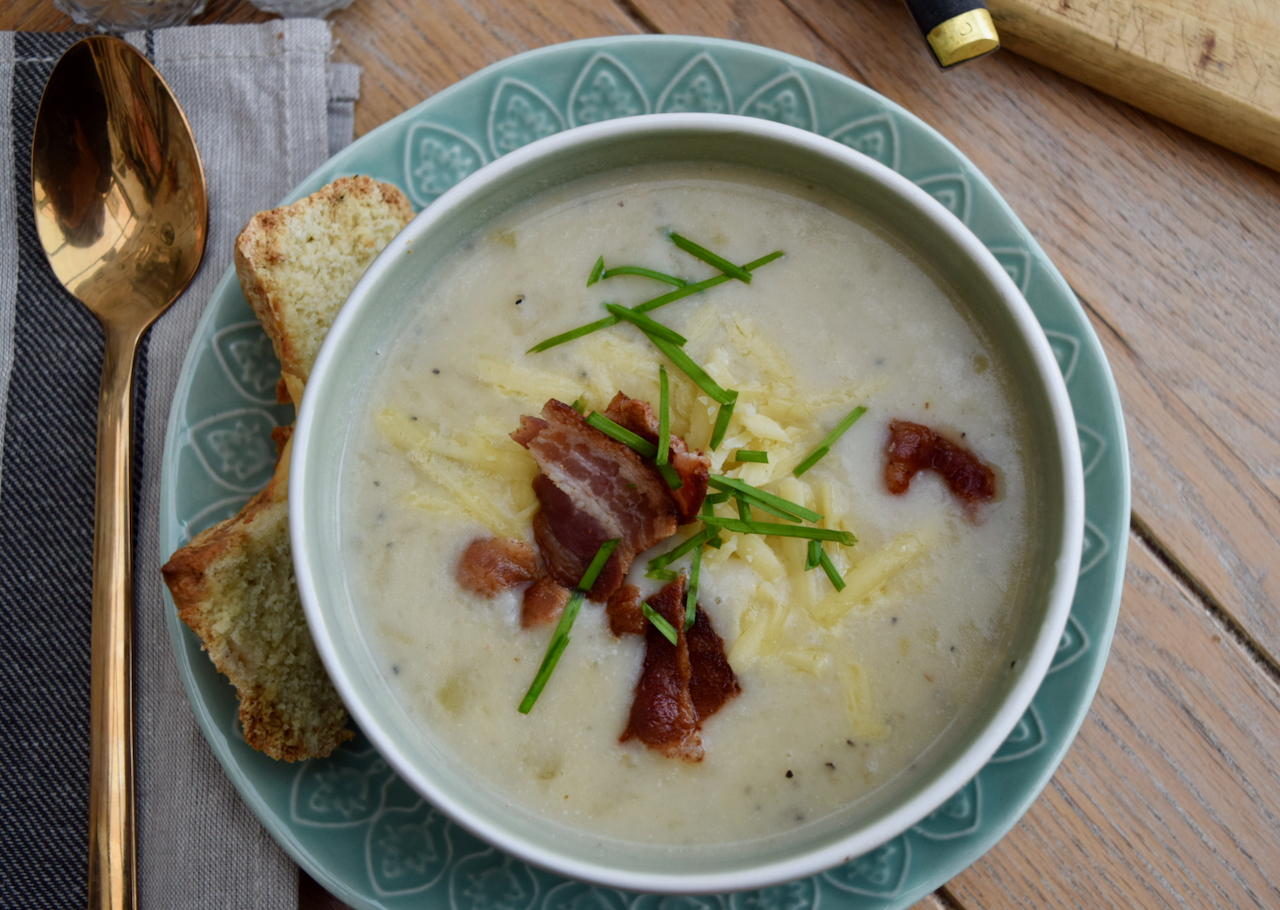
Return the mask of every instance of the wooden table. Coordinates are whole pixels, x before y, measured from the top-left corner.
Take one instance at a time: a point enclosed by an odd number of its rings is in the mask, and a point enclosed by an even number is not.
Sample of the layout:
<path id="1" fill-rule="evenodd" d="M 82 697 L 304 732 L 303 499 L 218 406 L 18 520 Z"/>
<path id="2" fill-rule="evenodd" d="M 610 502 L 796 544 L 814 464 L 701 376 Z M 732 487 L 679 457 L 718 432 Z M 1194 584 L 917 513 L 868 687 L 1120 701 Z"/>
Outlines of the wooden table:
<path id="1" fill-rule="evenodd" d="M 355 120 L 358 135 L 474 71 L 517 52 L 578 38 L 649 32 L 698 34 L 754 42 L 810 59 L 867 84 L 939 129 L 984 171 L 1073 285 L 1104 345 L 1123 398 L 1132 458 L 1133 510 L 1122 612 L 1105 676 L 1082 730 L 1048 787 L 1019 824 L 989 853 L 918 906 L 931 908 L 1082 907 L 1280 907 L 1280 572 L 1280 470 L 1280 175 L 1007 51 L 944 75 L 936 69 L 900 0 L 466 0 L 359 0 L 333 17 L 340 58 L 366 68 Z M 72 24 L 41 0 L 11 0 L 0 14 L 0 29 L 57 30 Z M 270 18 L 241 1 L 214 0 L 200 22 L 245 22 Z M 301 908 L 340 907 L 303 875 Z"/>

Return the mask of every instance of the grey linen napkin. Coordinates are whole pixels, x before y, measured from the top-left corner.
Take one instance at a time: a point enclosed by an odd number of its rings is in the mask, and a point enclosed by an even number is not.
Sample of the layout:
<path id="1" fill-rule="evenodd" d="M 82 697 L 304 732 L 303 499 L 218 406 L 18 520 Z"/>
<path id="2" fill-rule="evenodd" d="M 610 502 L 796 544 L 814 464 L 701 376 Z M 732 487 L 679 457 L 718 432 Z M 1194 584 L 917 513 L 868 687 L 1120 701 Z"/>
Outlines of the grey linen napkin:
<path id="1" fill-rule="evenodd" d="M 33 122 L 43 85 L 57 57 L 79 34 L 0 33 L 0 515 L 0 851 L 0 908 L 62 908 L 86 906 L 90 602 L 97 393 L 104 341 L 93 317 L 57 285 L 40 252 L 32 221 L 28 158 Z M 125 36 L 153 60 L 183 105 L 202 154 L 211 196 L 207 257 L 191 286 L 151 330 L 140 357 L 135 450 L 136 740 L 140 902 L 143 908 L 296 910 L 296 867 L 265 832 L 220 769 L 186 701 L 167 634 L 157 546 L 161 460 L 168 412 L 187 344 L 214 287 L 231 262 L 234 236 L 254 212 L 275 203 L 353 136 L 352 106 L 360 84 L 358 67 L 330 64 L 332 33 L 324 21 L 297 19 L 255 25 L 183 27 Z"/>

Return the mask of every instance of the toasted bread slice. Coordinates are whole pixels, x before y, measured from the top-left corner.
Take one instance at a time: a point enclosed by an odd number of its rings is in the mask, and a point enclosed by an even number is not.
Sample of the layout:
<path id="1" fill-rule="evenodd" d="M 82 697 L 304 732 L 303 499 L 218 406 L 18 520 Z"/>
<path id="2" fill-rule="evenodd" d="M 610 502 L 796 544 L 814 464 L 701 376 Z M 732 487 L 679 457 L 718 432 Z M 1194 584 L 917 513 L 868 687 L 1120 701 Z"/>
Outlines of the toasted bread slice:
<path id="1" fill-rule="evenodd" d="M 246 741 L 269 756 L 290 761 L 325 756 L 354 734 L 346 727 L 348 715 L 323 666 L 305 622 L 291 559 L 287 499 L 289 446 L 286 442 L 271 482 L 235 516 L 203 532 L 176 553 L 161 570 L 183 621 L 197 633 L 214 664 L 236 687 L 240 702 L 239 715 Z"/>
<path id="2" fill-rule="evenodd" d="M 297 203 L 256 214 L 237 238 L 233 255 L 241 287 L 271 340 L 282 367 L 282 381 L 295 407 L 301 404 L 303 389 L 324 337 L 339 309 L 373 260 L 414 216 L 410 202 L 397 187 L 362 176 L 340 178 Z"/>
<path id="3" fill-rule="evenodd" d="M 250 745 L 275 758 L 289 760 L 323 757 L 354 734 L 346 727 L 348 715 L 321 662 L 305 621 L 293 570 L 288 519 L 288 439 L 290 428 L 277 430 L 282 451 L 272 481 L 234 517 L 201 533 L 172 557 L 162 570 L 182 620 L 198 634 L 214 665 L 237 686 L 244 737 Z M 282 365 L 283 399 L 300 405 L 304 386 L 325 334 L 349 293 L 375 257 L 414 215 L 409 202 L 397 188 L 365 177 L 340 178 L 302 201 L 254 216 L 236 241 L 235 261 L 242 288 L 271 339 Z"/>

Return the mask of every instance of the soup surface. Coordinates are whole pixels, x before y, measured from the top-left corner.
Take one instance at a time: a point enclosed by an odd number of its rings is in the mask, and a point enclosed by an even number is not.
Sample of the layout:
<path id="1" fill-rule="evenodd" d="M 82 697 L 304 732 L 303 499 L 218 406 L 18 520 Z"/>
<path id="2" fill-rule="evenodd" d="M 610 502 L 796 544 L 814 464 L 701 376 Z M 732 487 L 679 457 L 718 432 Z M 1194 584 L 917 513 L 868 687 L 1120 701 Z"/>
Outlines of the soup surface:
<path id="1" fill-rule="evenodd" d="M 902 773 L 976 703 L 1009 645 L 1011 603 L 1024 576 L 1024 542 L 1032 508 L 1020 445 L 1024 425 L 1002 367 L 946 291 L 895 242 L 868 226 L 858 212 L 792 180 L 738 168 L 692 165 L 611 172 L 552 190 L 502 216 L 434 269 L 419 308 L 380 355 L 347 446 L 342 556 L 369 645 L 403 709 L 483 787 L 527 811 L 609 838 L 658 844 L 727 843 L 793 830 L 856 803 Z M 755 270 L 751 284 L 730 280 L 649 313 L 689 339 L 683 349 L 722 386 L 739 390 L 738 404 L 710 467 L 816 510 L 823 526 L 856 533 L 857 545 L 823 547 L 846 588 L 838 592 L 822 568 L 806 571 L 806 541 L 723 532 L 721 547 L 704 549 L 698 599 L 723 641 L 743 691 L 701 725 L 706 757 L 695 763 L 666 757 L 636 741 L 620 742 L 645 653 L 643 636 L 613 636 L 601 604 L 585 603 L 557 669 L 529 714 L 516 711 L 546 652 L 554 625 L 520 628 L 521 589 L 486 598 L 462 589 L 454 576 L 469 542 L 492 535 L 530 539 L 535 461 L 507 435 L 552 397 L 602 411 L 618 390 L 659 407 L 659 364 L 671 380 L 671 430 L 706 451 L 718 407 L 633 326 L 622 323 L 531 355 L 535 343 L 606 315 L 601 303 L 638 304 L 673 289 L 651 277 L 621 274 L 586 284 L 598 257 L 698 282 L 720 272 L 671 243 L 672 230 L 739 264 L 781 249 L 786 255 Z M 934 472 L 921 472 L 905 495 L 890 495 L 884 481 L 888 427 L 897 418 L 935 427 L 997 468 L 999 498 L 975 514 L 963 506 Z M 791 471 L 858 404 L 868 411 L 799 479 Z M 702 528 L 696 521 L 634 562 L 629 578 L 648 596 L 663 584 L 645 577 L 646 560 Z M 737 461 L 743 450 L 768 452 L 768 463 Z M 715 506 L 719 515 L 736 516 L 731 502 Z"/>

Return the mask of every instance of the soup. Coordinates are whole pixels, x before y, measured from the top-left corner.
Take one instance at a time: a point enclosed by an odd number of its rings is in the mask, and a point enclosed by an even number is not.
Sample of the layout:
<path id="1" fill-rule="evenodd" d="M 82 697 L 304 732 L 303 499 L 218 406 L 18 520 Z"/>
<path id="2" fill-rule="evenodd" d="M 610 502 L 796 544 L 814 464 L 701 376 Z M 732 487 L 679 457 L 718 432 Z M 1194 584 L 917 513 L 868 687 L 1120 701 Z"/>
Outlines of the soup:
<path id="1" fill-rule="evenodd" d="M 379 352 L 344 459 L 342 553 L 368 644 L 401 706 L 481 789 L 555 823 L 618 840 L 665 845 L 734 843 L 805 827 L 870 797 L 963 723 L 992 682 L 1009 646 L 1012 604 L 1027 572 L 1025 546 L 1035 506 L 1022 448 L 1027 425 L 1003 368 L 959 304 L 900 244 L 878 232 L 855 208 L 794 180 L 734 166 L 691 164 L 615 171 L 556 187 L 504 214 L 438 264 L 393 345 Z M 645 659 L 646 636 L 613 634 L 601 604 L 585 603 L 554 673 L 527 715 L 518 710 L 546 653 L 554 625 L 521 628 L 522 587 L 485 597 L 457 583 L 458 562 L 471 542 L 494 537 L 530 539 L 538 464 L 510 435 L 551 399 L 602 412 L 619 391 L 660 408 L 660 364 L 669 375 L 670 431 L 709 456 L 711 474 L 739 480 L 817 512 L 824 529 L 857 536 L 857 544 L 823 543 L 826 567 L 813 568 L 808 540 L 720 530 L 718 546 L 701 549 L 697 599 L 719 636 L 742 691 L 700 724 L 701 761 L 682 761 L 623 736 Z M 648 313 L 687 340 L 682 349 L 722 388 L 739 392 L 721 441 L 709 448 L 721 406 L 633 326 L 622 322 L 531 354 L 536 343 L 606 315 L 602 302 L 634 306 L 675 289 L 660 278 L 613 268 L 638 266 L 693 283 L 722 273 L 672 242 L 673 231 L 740 265 L 782 249 L 784 256 L 753 269 L 750 283 L 730 279 Z M 997 501 L 976 507 L 958 498 L 938 472 L 922 471 L 899 496 L 885 488 L 886 449 L 894 420 L 926 425 L 996 469 Z M 703 529 L 695 520 L 632 563 L 628 579 L 650 598 L 664 583 L 645 576 L 649 561 Z M 867 409 L 799 478 L 794 469 L 858 405 Z M 719 517 L 739 516 L 733 499 L 712 507 Z M 602 255 L 602 280 L 587 281 Z M 691 555 L 666 568 L 689 571 Z"/>

